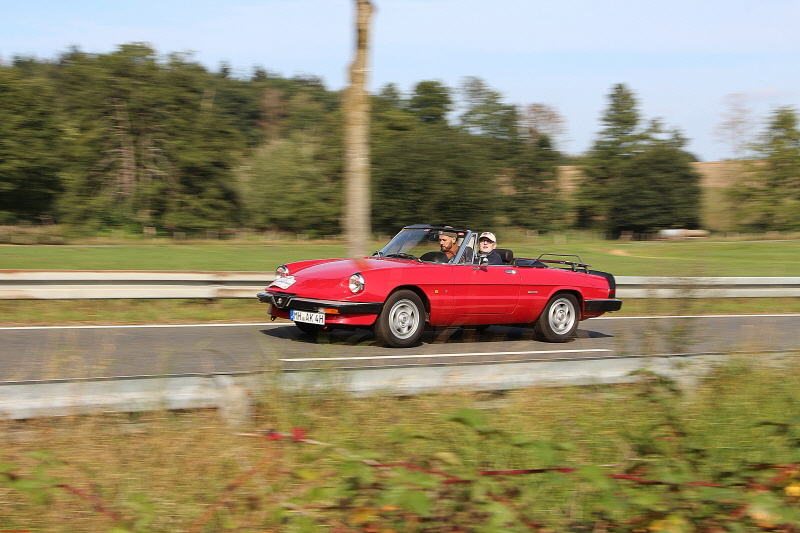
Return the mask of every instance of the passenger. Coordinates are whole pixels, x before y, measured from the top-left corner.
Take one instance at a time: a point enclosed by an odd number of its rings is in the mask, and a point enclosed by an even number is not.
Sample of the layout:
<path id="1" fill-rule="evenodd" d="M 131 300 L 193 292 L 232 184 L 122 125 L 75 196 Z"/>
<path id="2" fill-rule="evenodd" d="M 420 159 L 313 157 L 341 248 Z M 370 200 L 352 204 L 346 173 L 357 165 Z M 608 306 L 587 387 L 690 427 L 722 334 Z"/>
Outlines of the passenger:
<path id="1" fill-rule="evenodd" d="M 439 238 L 440 250 L 447 256 L 447 261 L 452 261 L 456 255 L 459 247 L 456 243 L 458 237 L 456 232 L 447 230 L 450 226 L 446 226 L 444 231 L 439 231 Z"/>
<path id="2" fill-rule="evenodd" d="M 482 232 L 479 237 L 479 251 L 478 255 L 480 259 L 484 257 L 488 260 L 489 265 L 502 265 L 503 263 L 501 256 L 495 251 L 497 245 L 495 235 L 491 232 Z"/>

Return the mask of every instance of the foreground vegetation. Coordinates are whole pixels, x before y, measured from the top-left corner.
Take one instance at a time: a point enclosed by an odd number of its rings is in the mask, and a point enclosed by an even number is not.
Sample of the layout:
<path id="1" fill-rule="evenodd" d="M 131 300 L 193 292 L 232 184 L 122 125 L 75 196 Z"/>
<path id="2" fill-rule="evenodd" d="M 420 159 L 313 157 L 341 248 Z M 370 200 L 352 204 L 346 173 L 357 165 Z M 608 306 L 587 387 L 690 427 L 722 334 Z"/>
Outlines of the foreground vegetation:
<path id="1" fill-rule="evenodd" d="M 459 392 L 427 396 L 355 398 L 339 392 L 311 395 L 283 392 L 278 387 L 263 391 L 251 426 L 234 432 L 220 423 L 214 411 L 160 412 L 0 422 L 0 528 L 39 531 L 337 531 L 341 532 L 442 531 L 665 531 L 800 531 L 800 419 L 800 376 L 795 355 L 777 361 L 732 359 L 686 393 L 669 381 L 644 372 L 637 384 L 554 389 L 536 388 L 494 394 Z"/>

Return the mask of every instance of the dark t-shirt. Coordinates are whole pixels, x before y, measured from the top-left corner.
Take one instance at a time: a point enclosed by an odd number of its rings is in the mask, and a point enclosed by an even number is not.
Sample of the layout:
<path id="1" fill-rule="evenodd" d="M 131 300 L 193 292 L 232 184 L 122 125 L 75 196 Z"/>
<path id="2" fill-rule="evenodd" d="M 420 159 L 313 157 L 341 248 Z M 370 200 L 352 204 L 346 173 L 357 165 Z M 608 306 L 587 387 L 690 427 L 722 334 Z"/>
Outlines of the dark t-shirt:
<path id="1" fill-rule="evenodd" d="M 487 254 L 486 255 L 490 265 L 502 265 L 503 263 L 501 256 L 494 250 L 493 250 Z"/>

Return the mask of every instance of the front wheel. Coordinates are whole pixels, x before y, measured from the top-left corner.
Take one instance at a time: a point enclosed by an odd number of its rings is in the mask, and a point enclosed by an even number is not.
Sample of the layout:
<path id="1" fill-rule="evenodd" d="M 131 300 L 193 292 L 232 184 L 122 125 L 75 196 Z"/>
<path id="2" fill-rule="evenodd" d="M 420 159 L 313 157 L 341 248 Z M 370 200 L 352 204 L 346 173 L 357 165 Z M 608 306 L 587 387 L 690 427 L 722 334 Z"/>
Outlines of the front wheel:
<path id="1" fill-rule="evenodd" d="M 562 293 L 554 296 L 549 300 L 542 313 L 534 324 L 534 329 L 538 337 L 549 342 L 565 342 L 570 340 L 575 336 L 580 317 L 580 313 L 577 299 L 573 294 Z"/>
<path id="2" fill-rule="evenodd" d="M 408 290 L 401 290 L 392 294 L 386 301 L 382 311 L 377 320 L 375 328 L 375 334 L 378 341 L 388 346 L 404 348 L 417 344 L 422 336 L 425 324 L 425 310 L 421 299 L 415 292 Z"/>

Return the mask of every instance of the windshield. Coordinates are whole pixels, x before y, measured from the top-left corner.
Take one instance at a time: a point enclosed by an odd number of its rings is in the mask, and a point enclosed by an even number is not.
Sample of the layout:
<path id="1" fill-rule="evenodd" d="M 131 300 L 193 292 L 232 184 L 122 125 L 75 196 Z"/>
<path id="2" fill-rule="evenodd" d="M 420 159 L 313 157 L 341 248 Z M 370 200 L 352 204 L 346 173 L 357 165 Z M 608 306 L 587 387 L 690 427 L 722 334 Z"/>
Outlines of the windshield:
<path id="1" fill-rule="evenodd" d="M 409 227 L 402 230 L 385 246 L 375 254 L 376 256 L 399 258 L 441 263 L 466 262 L 472 262 L 475 246 L 475 235 L 472 231 L 438 227 Z M 448 234 L 454 234 L 458 237 L 453 251 L 457 250 L 455 257 L 449 258 L 441 249 L 439 238 L 441 233 Z"/>

